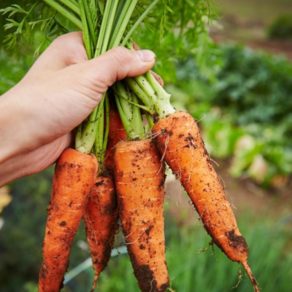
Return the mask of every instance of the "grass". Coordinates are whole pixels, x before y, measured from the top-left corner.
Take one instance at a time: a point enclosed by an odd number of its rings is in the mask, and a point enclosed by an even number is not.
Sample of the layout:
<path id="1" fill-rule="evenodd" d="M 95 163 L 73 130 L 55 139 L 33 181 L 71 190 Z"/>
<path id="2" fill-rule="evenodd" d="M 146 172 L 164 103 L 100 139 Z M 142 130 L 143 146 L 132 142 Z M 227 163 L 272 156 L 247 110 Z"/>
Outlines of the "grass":
<path id="1" fill-rule="evenodd" d="M 252 291 L 252 287 L 248 278 L 244 273 L 243 268 L 240 268 L 243 277 L 242 281 L 237 288 L 234 288 L 238 282 L 238 278 L 239 264 L 230 261 L 217 247 L 214 247 L 215 256 L 211 247 L 205 252 L 197 252 L 208 246 L 210 240 L 202 226 L 195 223 L 190 227 L 179 227 L 166 211 L 166 225 L 167 261 L 170 274 L 171 284 L 172 288 L 176 291 L 190 292 L 195 291 L 221 292 L 231 290 L 237 292 L 245 292 Z M 292 287 L 291 278 L 292 273 L 291 236 L 288 231 L 290 225 L 289 220 L 281 220 L 276 223 L 268 219 L 261 218 L 253 221 L 250 215 L 247 214 L 239 219 L 240 227 L 248 242 L 250 247 L 250 263 L 262 290 L 266 292 L 282 292 L 291 291 Z M 113 291 L 117 292 L 122 291 L 132 292 L 139 291 L 136 281 L 134 277 L 128 255 L 120 255 L 110 261 L 109 265 L 105 271 L 101 274 L 98 288 L 95 290 L 102 292 Z M 93 275 L 90 268 L 85 273 L 76 277 L 75 281 L 65 288 L 65 292 L 74 291 L 89 290 L 90 285 Z M 79 276 L 83 284 L 83 290 L 79 284 Z"/>

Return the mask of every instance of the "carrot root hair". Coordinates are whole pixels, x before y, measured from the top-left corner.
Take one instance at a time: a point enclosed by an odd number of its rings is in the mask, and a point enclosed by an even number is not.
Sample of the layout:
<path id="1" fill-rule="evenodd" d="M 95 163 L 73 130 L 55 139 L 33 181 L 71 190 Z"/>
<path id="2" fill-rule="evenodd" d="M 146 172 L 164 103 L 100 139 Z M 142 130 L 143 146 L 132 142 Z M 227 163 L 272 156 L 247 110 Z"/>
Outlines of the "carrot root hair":
<path id="1" fill-rule="evenodd" d="M 258 284 L 252 272 L 249 264 L 248 261 L 245 261 L 241 262 L 241 263 L 249 277 L 253 286 L 254 291 L 256 292 L 260 292 L 260 290 L 258 286 Z"/>
<path id="2" fill-rule="evenodd" d="M 90 292 L 94 292 L 95 288 L 96 287 L 99 276 L 99 274 L 95 274 L 92 286 Z"/>

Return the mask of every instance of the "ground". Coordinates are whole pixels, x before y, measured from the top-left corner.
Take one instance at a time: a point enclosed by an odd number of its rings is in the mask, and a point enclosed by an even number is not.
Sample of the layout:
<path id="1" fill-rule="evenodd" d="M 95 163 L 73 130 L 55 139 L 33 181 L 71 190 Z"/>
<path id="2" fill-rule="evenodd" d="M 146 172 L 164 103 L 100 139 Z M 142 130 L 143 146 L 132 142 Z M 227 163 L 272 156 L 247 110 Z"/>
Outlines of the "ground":
<path id="1" fill-rule="evenodd" d="M 235 2 L 231 0 L 217 0 L 220 17 L 219 22 L 219 27 L 211 30 L 211 35 L 215 42 L 233 41 L 243 43 L 252 48 L 257 49 L 261 49 L 273 54 L 282 54 L 292 60 L 292 39 L 288 41 L 276 41 L 267 39 L 267 28 L 273 21 L 277 17 L 284 14 L 291 14 L 292 8 L 292 2 L 288 0 L 256 0 L 239 0 Z"/>

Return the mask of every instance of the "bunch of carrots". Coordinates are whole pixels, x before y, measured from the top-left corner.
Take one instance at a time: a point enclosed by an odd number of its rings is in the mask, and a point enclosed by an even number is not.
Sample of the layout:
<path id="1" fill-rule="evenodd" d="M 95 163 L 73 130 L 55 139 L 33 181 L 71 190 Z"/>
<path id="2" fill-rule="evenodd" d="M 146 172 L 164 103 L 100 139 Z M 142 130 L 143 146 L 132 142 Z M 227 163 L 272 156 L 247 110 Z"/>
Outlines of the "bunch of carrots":
<path id="1" fill-rule="evenodd" d="M 56 165 L 43 247 L 43 260 L 39 277 L 39 292 L 55 292 L 61 290 L 64 275 L 68 267 L 71 245 L 82 218 L 85 222 L 87 239 L 90 248 L 95 275 L 91 291 L 95 289 L 99 275 L 106 266 L 110 258 L 111 251 L 120 220 L 132 266 L 141 291 L 148 292 L 171 290 L 165 256 L 164 221 L 163 209 L 164 197 L 164 169 L 165 163 L 170 167 L 182 184 L 192 201 L 203 222 L 205 228 L 215 244 L 232 260 L 242 264 L 248 275 L 255 291 L 260 291 L 248 263 L 248 245 L 239 230 L 233 212 L 204 145 L 199 128 L 192 116 L 185 112 L 177 112 L 170 103 L 170 96 L 150 71 L 143 75 L 116 82 L 109 91 L 104 93 L 101 101 L 91 114 L 76 130 L 76 138 L 75 149 L 66 149 L 58 160 Z M 160 0 L 151 1 L 146 6 L 145 1 L 131 0 L 42 0 L 52 9 L 83 31 L 84 44 L 89 59 L 96 57 L 117 46 L 123 46 L 133 51 L 132 34 Z"/>

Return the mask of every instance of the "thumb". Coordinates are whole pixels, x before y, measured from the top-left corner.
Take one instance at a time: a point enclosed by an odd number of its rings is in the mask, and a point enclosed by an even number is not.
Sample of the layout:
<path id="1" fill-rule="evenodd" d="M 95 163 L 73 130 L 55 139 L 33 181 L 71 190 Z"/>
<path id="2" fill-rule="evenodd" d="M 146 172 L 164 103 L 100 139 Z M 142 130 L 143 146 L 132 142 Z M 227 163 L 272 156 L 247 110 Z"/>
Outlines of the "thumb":
<path id="1" fill-rule="evenodd" d="M 108 87 L 114 84 L 118 80 L 125 79 L 123 78 L 138 76 L 144 74 L 154 66 L 156 58 L 155 54 L 151 51 L 147 50 L 134 51 L 121 47 L 117 47 L 110 50 L 104 54 L 98 57 L 88 61 L 74 65 L 79 73 L 80 79 L 86 80 L 86 83 L 90 82 L 97 94 L 107 91 Z"/>

